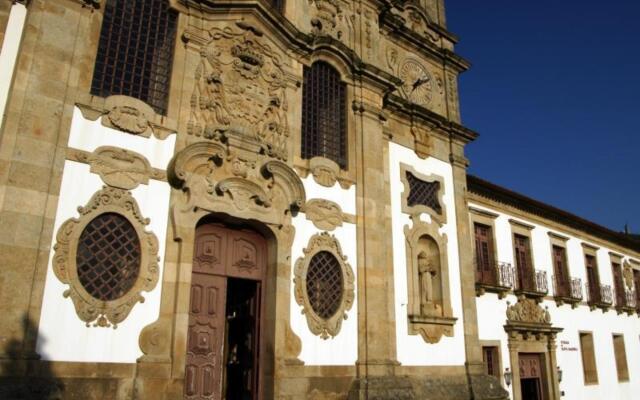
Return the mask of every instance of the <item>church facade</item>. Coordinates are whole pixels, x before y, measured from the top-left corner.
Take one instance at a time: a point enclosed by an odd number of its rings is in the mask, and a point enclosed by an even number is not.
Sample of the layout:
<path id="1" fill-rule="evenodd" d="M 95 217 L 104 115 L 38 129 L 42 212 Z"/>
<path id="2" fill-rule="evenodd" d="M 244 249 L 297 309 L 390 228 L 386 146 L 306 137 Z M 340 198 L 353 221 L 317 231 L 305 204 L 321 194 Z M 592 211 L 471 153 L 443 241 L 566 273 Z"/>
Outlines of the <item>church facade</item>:
<path id="1" fill-rule="evenodd" d="M 640 386 L 640 242 L 630 235 L 618 233 L 467 174 L 464 148 L 479 135 L 461 124 L 457 80 L 470 64 L 453 50 L 458 38 L 446 29 L 444 0 L 45 0 L 0 2 L 0 219 L 3 230 L 0 242 L 0 397 L 58 399 L 494 399 L 535 400 L 633 398 Z"/>

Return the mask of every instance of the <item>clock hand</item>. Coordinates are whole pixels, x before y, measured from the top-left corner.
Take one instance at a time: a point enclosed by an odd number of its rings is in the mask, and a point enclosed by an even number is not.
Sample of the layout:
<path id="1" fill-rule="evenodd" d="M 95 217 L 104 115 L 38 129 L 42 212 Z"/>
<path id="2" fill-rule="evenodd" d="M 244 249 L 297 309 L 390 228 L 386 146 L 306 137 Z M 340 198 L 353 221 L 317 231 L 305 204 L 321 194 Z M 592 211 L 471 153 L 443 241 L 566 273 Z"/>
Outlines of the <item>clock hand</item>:
<path id="1" fill-rule="evenodd" d="M 417 88 L 421 86 L 429 80 L 429 78 L 425 76 L 419 78 L 413 83 L 411 92 L 415 91 Z"/>

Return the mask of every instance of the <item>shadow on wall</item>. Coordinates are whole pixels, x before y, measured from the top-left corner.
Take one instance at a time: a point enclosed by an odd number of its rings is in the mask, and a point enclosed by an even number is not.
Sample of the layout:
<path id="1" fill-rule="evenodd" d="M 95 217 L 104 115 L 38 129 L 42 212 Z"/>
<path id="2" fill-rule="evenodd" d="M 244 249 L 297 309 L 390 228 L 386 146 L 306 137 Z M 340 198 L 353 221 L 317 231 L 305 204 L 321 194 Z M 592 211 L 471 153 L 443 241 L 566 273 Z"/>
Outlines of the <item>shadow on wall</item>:
<path id="1" fill-rule="evenodd" d="M 7 400 L 58 400 L 63 398 L 64 384 L 54 375 L 49 363 L 24 358 L 22 347 L 22 342 L 15 338 L 10 340 L 0 352 L 0 399 Z M 23 318 L 23 332 L 32 332 L 36 327 L 26 314 Z M 39 338 L 41 343 L 44 338 Z"/>

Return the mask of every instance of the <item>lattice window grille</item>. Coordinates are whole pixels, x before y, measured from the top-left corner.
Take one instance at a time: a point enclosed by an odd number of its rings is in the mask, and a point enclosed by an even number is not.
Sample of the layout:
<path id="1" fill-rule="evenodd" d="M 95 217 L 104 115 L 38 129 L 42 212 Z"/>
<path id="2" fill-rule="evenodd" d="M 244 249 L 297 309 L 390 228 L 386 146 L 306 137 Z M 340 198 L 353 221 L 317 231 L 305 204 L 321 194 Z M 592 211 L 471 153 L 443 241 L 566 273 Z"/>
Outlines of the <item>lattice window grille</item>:
<path id="1" fill-rule="evenodd" d="M 409 193 L 407 197 L 407 206 L 423 205 L 435 210 L 438 214 L 442 214 L 442 208 L 438 200 L 438 196 L 440 189 L 440 182 L 436 181 L 432 182 L 427 182 L 417 178 L 410 172 L 406 172 L 407 181 L 409 184 Z"/>
<path id="2" fill-rule="evenodd" d="M 177 13 L 170 9 L 167 0 L 108 0 L 105 5 L 104 15 L 90 94 L 105 97 L 116 95 L 126 95 L 145 101 L 159 114 L 166 115 L 177 23 Z"/>
<path id="3" fill-rule="evenodd" d="M 121 298 L 133 287 L 138 277 L 141 263 L 141 252 L 140 241 L 135 229 L 125 217 L 115 213 L 102 213 L 88 223 L 79 238 L 76 260 L 78 279 L 87 292 L 96 299 L 104 301 L 111 301 Z"/>
<path id="4" fill-rule="evenodd" d="M 326 62 L 316 62 L 310 68 L 305 67 L 303 75 L 303 103 L 302 126 L 302 157 L 308 159 L 318 156 L 333 160 L 343 169 L 347 167 L 347 124 L 346 85 L 341 81 L 339 72 Z"/>
<path id="5" fill-rule="evenodd" d="M 310 261 L 307 273 L 306 282 L 308 296 L 310 305 L 316 314 L 323 319 L 327 319 L 335 315 L 341 305 L 343 294 L 343 279 L 341 266 L 339 262 L 332 253 L 325 251 L 320 251 L 314 255 Z"/>

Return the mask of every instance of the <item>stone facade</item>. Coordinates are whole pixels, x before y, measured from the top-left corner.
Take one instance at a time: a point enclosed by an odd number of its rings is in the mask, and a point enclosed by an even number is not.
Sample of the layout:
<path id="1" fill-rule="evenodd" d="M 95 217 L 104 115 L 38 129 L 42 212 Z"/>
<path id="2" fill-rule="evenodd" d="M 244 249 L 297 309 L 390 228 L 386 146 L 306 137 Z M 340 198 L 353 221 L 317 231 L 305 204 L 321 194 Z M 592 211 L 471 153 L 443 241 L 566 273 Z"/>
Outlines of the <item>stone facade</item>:
<path id="1" fill-rule="evenodd" d="M 184 399 L 188 359 L 190 304 L 197 226 L 213 222 L 250 230 L 264 237 L 268 248 L 263 287 L 264 313 L 261 328 L 260 394 L 266 399 L 505 399 L 509 396 L 498 379 L 485 373 L 479 329 L 474 270 L 474 256 L 464 147 L 478 135 L 460 124 L 457 78 L 470 64 L 454 52 L 455 36 L 446 30 L 443 0 L 316 0 L 284 1 L 280 11 L 264 0 L 168 0 L 178 17 L 167 112 L 164 116 L 140 100 L 120 95 L 103 98 L 91 95 L 91 83 L 105 7 L 104 1 L 32 0 L 26 3 L 27 13 L 0 134 L 0 226 L 7 227 L 0 237 L 0 310 L 0 395 L 7 398 Z M 76 250 L 82 228 L 90 222 L 92 213 L 122 213 L 138 233 L 142 261 L 132 290 L 115 301 L 87 300 L 86 286 L 76 274 Z M 337 69 L 346 88 L 347 108 L 346 167 L 324 157 L 303 158 L 301 151 L 302 88 L 304 69 L 319 60 Z M 312 311 L 306 279 L 312 256 L 322 250 L 339 259 L 342 294 L 335 313 L 325 320 Z M 553 343 L 557 329 L 545 320 L 525 321 L 529 314 L 510 308 L 505 328 L 516 347 L 531 330 L 547 339 L 539 347 L 525 342 L 524 347 L 548 354 L 549 400 L 559 398 Z M 407 173 L 438 188 L 429 203 L 411 205 Z M 4 39 L 12 2 L 0 3 L 0 45 Z M 523 300 L 535 315 L 537 304 L 528 298 Z M 250 256 L 238 264 L 249 271 Z M 627 269 L 637 268 L 637 253 Z"/>

